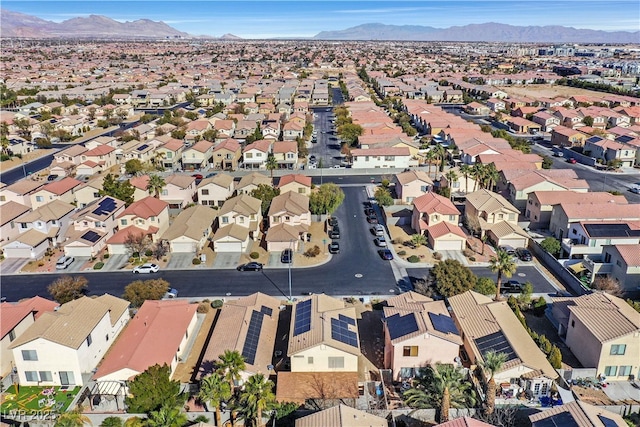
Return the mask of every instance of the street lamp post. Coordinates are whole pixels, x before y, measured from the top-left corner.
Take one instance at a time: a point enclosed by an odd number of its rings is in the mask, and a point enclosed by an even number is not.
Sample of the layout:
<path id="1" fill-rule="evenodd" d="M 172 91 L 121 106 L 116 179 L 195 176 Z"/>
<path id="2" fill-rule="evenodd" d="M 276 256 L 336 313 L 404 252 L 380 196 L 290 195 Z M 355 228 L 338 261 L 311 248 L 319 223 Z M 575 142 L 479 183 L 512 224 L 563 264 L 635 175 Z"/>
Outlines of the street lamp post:
<path id="1" fill-rule="evenodd" d="M 289 295 L 289 300 L 291 303 L 292 299 L 292 285 L 291 270 L 291 266 L 293 259 L 293 253 L 292 246 L 293 240 L 290 240 L 290 247 L 289 247 L 291 251 L 291 259 L 289 259 L 288 270 L 288 275 Z"/>

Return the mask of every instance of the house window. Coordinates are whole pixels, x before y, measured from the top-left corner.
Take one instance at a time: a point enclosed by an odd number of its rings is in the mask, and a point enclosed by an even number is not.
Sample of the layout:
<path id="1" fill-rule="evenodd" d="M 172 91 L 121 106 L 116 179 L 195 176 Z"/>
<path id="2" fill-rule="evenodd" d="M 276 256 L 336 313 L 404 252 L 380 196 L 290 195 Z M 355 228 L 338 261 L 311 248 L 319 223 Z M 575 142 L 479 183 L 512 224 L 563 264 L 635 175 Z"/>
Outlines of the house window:
<path id="1" fill-rule="evenodd" d="M 420 188 L 421 192 L 427 192 L 428 190 L 428 186 L 421 186 Z"/>
<path id="2" fill-rule="evenodd" d="M 36 201 L 38 202 L 42 202 L 44 201 L 44 197 L 42 196 L 36 196 Z"/>
<path id="3" fill-rule="evenodd" d="M 100 227 L 101 225 L 102 224 L 98 221 L 96 221 L 95 223 L 94 221 L 94 226 L 96 227 Z"/>
<path id="4" fill-rule="evenodd" d="M 12 329 L 9 333 L 9 340 L 11 343 L 14 339 L 15 341 L 16 336 L 15 334 L 15 330 Z"/>
<path id="5" fill-rule="evenodd" d="M 616 265 L 620 267 L 622 267 L 622 264 L 620 260 L 616 260 Z"/>
<path id="6" fill-rule="evenodd" d="M 610 355 L 624 355 L 626 350 L 626 344 L 615 344 L 611 346 Z"/>
<path id="7" fill-rule="evenodd" d="M 222 223 L 224 224 L 228 224 L 229 220 L 228 217 L 224 216 L 226 217 L 222 217 Z"/>
<path id="8" fill-rule="evenodd" d="M 27 223 L 20 223 L 20 228 L 23 229 L 27 229 L 28 226 Z"/>
<path id="9" fill-rule="evenodd" d="M 37 353 L 36 350 L 22 350 L 22 356 L 24 361 L 38 361 Z"/>
<path id="10" fill-rule="evenodd" d="M 25 371 L 25 376 L 27 381 L 32 382 L 38 382 L 39 380 L 37 371 Z"/>
<path id="11" fill-rule="evenodd" d="M 201 191 L 202 195 L 209 195 L 209 190 L 207 189 L 202 189 Z"/>
<path id="12" fill-rule="evenodd" d="M 387 161 L 393 161 L 395 160 L 395 156 L 384 156 L 384 160 Z"/>
<path id="13" fill-rule="evenodd" d="M 403 349 L 403 356 L 406 357 L 417 357 L 418 355 L 418 346 L 404 346 Z"/>
<path id="14" fill-rule="evenodd" d="M 168 190 L 164 189 L 163 189 L 161 193 L 163 196 L 167 196 L 168 194 Z"/>
<path id="15" fill-rule="evenodd" d="M 107 333 L 105 336 L 105 341 L 109 341 L 109 336 Z"/>
<path id="16" fill-rule="evenodd" d="M 306 188 L 299 188 L 298 191 L 301 194 L 305 194 L 306 192 Z"/>
<path id="17" fill-rule="evenodd" d="M 515 219 L 515 215 L 514 213 L 510 213 L 508 217 L 509 219 L 509 221 L 514 221 Z"/>
<path id="18" fill-rule="evenodd" d="M 312 357 L 308 357 L 307 359 L 307 363 L 309 364 L 313 364 L 314 362 L 314 358 Z"/>
<path id="19" fill-rule="evenodd" d="M 456 218 L 455 217 L 457 216 L 453 215 L 449 215 L 449 221 L 455 221 Z"/>
<path id="20" fill-rule="evenodd" d="M 328 360 L 328 367 L 331 369 L 340 369 L 344 368 L 344 357 L 329 357 Z"/>
<path id="21" fill-rule="evenodd" d="M 632 366 L 620 366 L 619 369 L 619 376 L 628 376 L 631 374 Z"/>
<path id="22" fill-rule="evenodd" d="M 39 375 L 41 383 L 42 382 L 52 382 L 52 376 L 51 371 L 39 371 Z"/>
<path id="23" fill-rule="evenodd" d="M 502 214 L 498 214 L 498 219 L 503 219 L 504 217 L 504 215 Z"/>
<path id="24" fill-rule="evenodd" d="M 614 377 L 612 376 L 617 376 L 617 366 L 606 366 L 604 371 L 604 375 Z"/>
<path id="25" fill-rule="evenodd" d="M 457 182 L 453 182 L 452 185 L 453 188 L 459 188 L 460 186 L 460 182 L 456 181 Z"/>
<path id="26" fill-rule="evenodd" d="M 240 224 L 244 223 L 245 219 L 244 217 L 239 217 L 238 221 Z"/>
<path id="27" fill-rule="evenodd" d="M 94 198 L 99 198 L 100 196 L 99 192 L 94 192 L 93 194 Z"/>
<path id="28" fill-rule="evenodd" d="M 368 162 L 369 160 L 369 156 L 365 156 L 365 161 Z"/>
<path id="29" fill-rule="evenodd" d="M 92 339 L 91 334 L 89 334 L 86 339 L 87 344 L 88 348 L 92 343 Z"/>
<path id="30" fill-rule="evenodd" d="M 127 220 L 125 219 L 121 219 L 120 221 L 120 225 L 127 225 Z"/>
<path id="31" fill-rule="evenodd" d="M 155 222 L 156 221 L 156 217 L 155 216 L 151 216 L 150 219 L 151 222 Z"/>
<path id="32" fill-rule="evenodd" d="M 534 395 L 539 395 L 540 393 L 540 388 L 541 384 L 540 383 L 536 383 L 534 386 L 534 391 L 533 389 Z"/>

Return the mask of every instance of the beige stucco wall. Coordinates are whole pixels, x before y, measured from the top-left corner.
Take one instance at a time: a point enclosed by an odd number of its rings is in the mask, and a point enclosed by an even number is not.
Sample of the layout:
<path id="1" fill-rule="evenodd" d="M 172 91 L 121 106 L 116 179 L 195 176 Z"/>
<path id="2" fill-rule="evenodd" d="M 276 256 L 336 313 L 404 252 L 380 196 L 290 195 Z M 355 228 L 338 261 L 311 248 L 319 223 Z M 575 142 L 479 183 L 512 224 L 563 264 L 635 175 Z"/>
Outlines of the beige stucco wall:
<path id="1" fill-rule="evenodd" d="M 322 344 L 297 353 L 291 356 L 291 372 L 358 372 L 358 358 L 354 355 L 324 344 Z M 328 361 L 330 357 L 344 357 L 344 368 L 329 368 Z M 309 357 L 313 357 L 313 363 L 309 363 Z"/>

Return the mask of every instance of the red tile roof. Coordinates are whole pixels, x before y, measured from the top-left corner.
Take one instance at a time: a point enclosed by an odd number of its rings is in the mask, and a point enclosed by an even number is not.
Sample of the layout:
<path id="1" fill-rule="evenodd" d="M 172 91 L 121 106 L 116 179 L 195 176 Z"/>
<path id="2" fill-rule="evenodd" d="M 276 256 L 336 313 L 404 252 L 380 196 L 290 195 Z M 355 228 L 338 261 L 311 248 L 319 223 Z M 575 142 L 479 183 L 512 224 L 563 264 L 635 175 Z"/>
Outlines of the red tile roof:
<path id="1" fill-rule="evenodd" d="M 3 337 L 13 329 L 28 315 L 33 312 L 36 320 L 43 312 L 53 311 L 59 304 L 36 295 L 35 297 L 21 301 L 15 304 L 4 302 L 0 304 L 0 337 Z"/>
<path id="2" fill-rule="evenodd" d="M 283 186 L 293 182 L 297 182 L 298 183 L 306 186 L 311 187 L 312 183 L 311 177 L 299 174 L 288 174 L 290 175 L 285 175 L 281 177 L 278 184 L 278 188 L 282 188 Z"/>
<path id="3" fill-rule="evenodd" d="M 133 203 L 128 207 L 125 210 L 119 217 L 130 215 L 133 215 L 140 218 L 149 218 L 152 216 L 158 216 L 162 211 L 168 207 L 169 203 L 151 196 L 150 196 Z"/>
<path id="4" fill-rule="evenodd" d="M 95 148 L 85 152 L 83 155 L 88 156 L 100 156 L 108 154 L 115 150 L 114 148 L 108 145 L 100 145 Z"/>
<path id="5" fill-rule="evenodd" d="M 438 213 L 444 215 L 460 215 L 459 211 L 449 199 L 432 192 L 429 192 L 413 200 L 413 204 L 418 211 L 422 213 Z"/>
<path id="6" fill-rule="evenodd" d="M 52 182 L 42 187 L 42 189 L 57 195 L 61 195 L 69 191 L 77 186 L 82 184 L 82 182 L 70 177 L 66 177 L 61 180 Z"/>

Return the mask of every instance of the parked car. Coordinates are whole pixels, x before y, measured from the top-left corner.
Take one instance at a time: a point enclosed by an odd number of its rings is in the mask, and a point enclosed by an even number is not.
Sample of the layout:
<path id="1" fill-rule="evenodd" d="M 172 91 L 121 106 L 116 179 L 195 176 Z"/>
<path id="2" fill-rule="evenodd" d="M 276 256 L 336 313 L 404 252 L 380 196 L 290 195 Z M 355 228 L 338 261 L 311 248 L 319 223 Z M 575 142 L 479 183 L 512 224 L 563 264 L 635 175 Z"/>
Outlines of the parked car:
<path id="1" fill-rule="evenodd" d="M 567 161 L 568 163 L 575 164 L 577 163 L 577 160 L 574 158 L 569 158 Z"/>
<path id="2" fill-rule="evenodd" d="M 366 215 L 368 216 L 375 215 L 375 210 L 372 208 L 368 207 L 364 209 L 365 216 Z"/>
<path id="3" fill-rule="evenodd" d="M 366 201 L 362 204 L 364 204 L 365 208 L 371 208 L 372 206 L 372 202 L 370 201 Z"/>
<path id="4" fill-rule="evenodd" d="M 195 173 L 197 174 L 193 174 L 192 177 L 196 178 L 196 180 L 201 180 L 203 179 L 203 175 L 199 173 Z"/>
<path id="5" fill-rule="evenodd" d="M 508 253 L 509 255 L 514 256 L 516 255 L 516 250 L 512 247 L 508 245 L 504 245 L 506 246 L 501 246 L 498 248 Z"/>
<path id="6" fill-rule="evenodd" d="M 65 269 L 74 262 L 74 258 L 66 256 L 61 256 L 56 263 L 56 268 L 57 270 L 61 270 Z"/>
<path id="7" fill-rule="evenodd" d="M 311 155 L 310 157 L 309 155 L 309 161 L 310 163 L 314 163 L 316 162 L 316 158 L 315 155 Z"/>
<path id="8" fill-rule="evenodd" d="M 392 252 L 388 249 L 381 249 L 377 251 L 379 252 L 378 253 L 383 260 L 393 260 L 393 256 Z"/>
<path id="9" fill-rule="evenodd" d="M 523 261 L 531 261 L 532 259 L 532 255 L 530 251 L 524 248 L 518 248 L 517 250 L 516 248 L 516 253 L 519 259 Z"/>
<path id="10" fill-rule="evenodd" d="M 205 177 L 206 178 L 210 178 L 216 175 L 218 173 L 216 172 L 210 172 L 212 173 L 208 173 Z"/>
<path id="11" fill-rule="evenodd" d="M 330 227 L 334 227 L 338 226 L 338 219 L 335 217 L 331 217 L 328 219 L 328 223 Z"/>
<path id="12" fill-rule="evenodd" d="M 329 236 L 332 239 L 340 239 L 340 232 L 338 228 L 336 227 L 330 231 Z"/>
<path id="13" fill-rule="evenodd" d="M 47 177 L 47 181 L 53 181 L 58 178 L 58 175 L 54 174 L 52 174 Z"/>
<path id="14" fill-rule="evenodd" d="M 372 233 L 376 235 L 377 236 L 384 236 L 385 230 L 383 226 L 379 224 L 376 224 L 375 226 L 371 228 Z"/>
<path id="15" fill-rule="evenodd" d="M 387 243 L 385 237 L 383 236 L 379 236 L 374 239 L 374 243 L 379 247 L 387 247 Z"/>
<path id="16" fill-rule="evenodd" d="M 337 242 L 331 242 L 328 248 L 330 253 L 333 254 L 338 254 L 340 251 L 339 243 Z"/>
<path id="17" fill-rule="evenodd" d="M 167 291 L 162 299 L 174 299 L 178 297 L 178 290 L 174 288 L 169 287 Z"/>
<path id="18" fill-rule="evenodd" d="M 374 214 L 375 215 L 371 215 L 367 216 L 367 222 L 371 224 L 377 224 L 378 222 L 377 216 Z"/>
<path id="19" fill-rule="evenodd" d="M 293 262 L 292 261 L 293 253 L 291 249 L 287 248 L 281 252 L 281 263 L 285 264 L 289 264 Z"/>
<path id="20" fill-rule="evenodd" d="M 501 293 L 520 293 L 523 289 L 523 285 L 519 282 L 515 280 L 509 280 L 508 282 L 502 283 L 500 289 Z"/>
<path id="21" fill-rule="evenodd" d="M 239 271 L 262 271 L 263 267 L 263 263 L 253 262 L 248 262 L 250 263 L 243 264 L 238 266 L 237 269 Z"/>
<path id="22" fill-rule="evenodd" d="M 159 266 L 155 264 L 151 263 L 145 263 L 145 264 L 138 266 L 133 269 L 133 273 L 135 274 L 139 274 L 141 273 L 146 274 L 151 273 L 155 273 L 159 271 Z"/>

